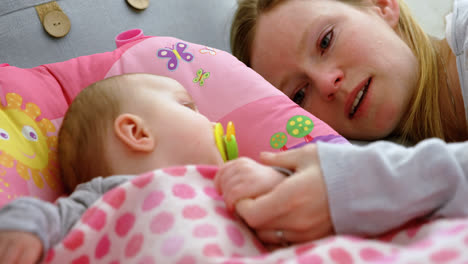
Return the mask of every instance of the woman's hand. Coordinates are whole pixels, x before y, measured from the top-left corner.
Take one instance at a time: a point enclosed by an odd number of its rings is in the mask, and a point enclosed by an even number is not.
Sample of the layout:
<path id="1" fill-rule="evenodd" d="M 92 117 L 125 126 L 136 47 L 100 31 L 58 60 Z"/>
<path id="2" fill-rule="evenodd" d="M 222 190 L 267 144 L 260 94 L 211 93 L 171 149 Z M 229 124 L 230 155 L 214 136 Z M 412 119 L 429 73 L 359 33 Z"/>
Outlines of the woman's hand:
<path id="1" fill-rule="evenodd" d="M 216 175 L 215 180 L 215 185 L 219 193 L 222 194 L 228 210 L 233 211 L 236 203 L 242 199 L 251 198 L 255 198 L 272 190 L 278 184 L 285 179 L 285 175 L 270 167 L 261 164 L 249 158 L 239 158 L 232 161 L 230 161 L 221 166 Z"/>
<path id="2" fill-rule="evenodd" d="M 321 169 L 316 144 L 310 144 L 302 148 L 279 153 L 261 153 L 261 160 L 265 165 L 276 166 L 286 168 L 295 172 L 267 193 L 254 199 L 246 199 L 239 201 L 236 205 L 237 212 L 252 228 L 256 230 L 259 237 L 263 242 L 277 244 L 305 242 L 325 237 L 334 233 L 329 210 L 327 192 Z"/>

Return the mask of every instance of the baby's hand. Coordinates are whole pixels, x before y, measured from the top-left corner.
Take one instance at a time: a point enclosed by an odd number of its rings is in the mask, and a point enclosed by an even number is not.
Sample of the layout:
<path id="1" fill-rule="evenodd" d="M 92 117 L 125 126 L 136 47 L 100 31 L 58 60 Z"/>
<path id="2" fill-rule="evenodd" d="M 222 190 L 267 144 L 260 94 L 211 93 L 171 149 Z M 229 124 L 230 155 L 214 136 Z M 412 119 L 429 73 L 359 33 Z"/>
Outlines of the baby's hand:
<path id="1" fill-rule="evenodd" d="M 233 210 L 236 203 L 242 199 L 251 198 L 253 199 L 270 191 L 286 177 L 283 174 L 272 168 L 261 164 L 249 158 L 238 158 L 221 166 L 216 175 L 215 180 L 216 187 L 219 193 L 223 195 L 228 210 Z"/>
<path id="2" fill-rule="evenodd" d="M 35 235 L 31 233 L 19 231 L 0 231 L 0 262 L 3 264 L 35 264 L 40 260 L 43 248 L 41 240 Z"/>

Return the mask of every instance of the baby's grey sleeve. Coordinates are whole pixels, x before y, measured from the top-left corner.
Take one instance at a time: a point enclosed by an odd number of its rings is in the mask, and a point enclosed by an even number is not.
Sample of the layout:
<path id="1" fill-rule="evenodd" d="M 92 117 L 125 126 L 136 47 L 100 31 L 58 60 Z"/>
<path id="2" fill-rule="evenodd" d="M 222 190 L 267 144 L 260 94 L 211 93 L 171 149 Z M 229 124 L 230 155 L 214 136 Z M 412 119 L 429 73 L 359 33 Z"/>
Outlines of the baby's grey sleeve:
<path id="1" fill-rule="evenodd" d="M 45 251 L 49 249 L 53 240 L 57 240 L 60 234 L 60 216 L 57 207 L 51 203 L 49 203 L 30 197 L 25 197 L 23 198 L 19 198 L 2 207 L 0 211 L 0 230 L 19 231 L 29 232 L 38 236 L 42 242 Z"/>
<path id="2" fill-rule="evenodd" d="M 17 199 L 9 203 L 0 210 L 0 230 L 9 230 L 30 232 L 38 236 L 41 240 L 43 244 L 45 253 L 50 248 L 61 241 L 73 226 L 80 218 L 84 211 L 107 191 L 127 180 L 128 176 L 117 176 L 106 178 L 96 178 L 87 183 L 79 185 L 73 193 L 69 197 L 61 198 L 54 204 L 30 197 L 25 197 Z"/>
<path id="3" fill-rule="evenodd" d="M 95 178 L 86 183 L 78 185 L 73 193 L 68 198 L 62 198 L 57 200 L 57 206 L 61 221 L 60 234 L 57 241 L 54 240 L 54 244 L 61 240 L 70 230 L 88 208 L 105 193 L 109 190 L 119 185 L 133 177 L 130 175 L 120 175 L 118 176 L 113 176 L 104 178 L 100 177 Z"/>
<path id="4" fill-rule="evenodd" d="M 389 142 L 378 142 L 363 146 L 358 146 L 322 143 L 318 144 L 319 157 L 327 189 L 331 216 L 336 232 L 341 233 L 377 235 L 402 225 L 410 220 L 419 218 L 456 217 L 468 216 L 468 142 L 448 144 L 438 139 L 429 139 L 409 148 Z"/>

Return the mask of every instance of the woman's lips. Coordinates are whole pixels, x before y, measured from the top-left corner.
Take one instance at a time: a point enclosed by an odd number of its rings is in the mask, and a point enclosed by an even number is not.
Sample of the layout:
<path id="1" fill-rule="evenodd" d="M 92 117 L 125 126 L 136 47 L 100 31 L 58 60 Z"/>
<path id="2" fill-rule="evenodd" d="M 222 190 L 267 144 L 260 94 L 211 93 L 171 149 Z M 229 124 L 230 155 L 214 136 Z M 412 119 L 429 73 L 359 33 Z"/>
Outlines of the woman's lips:
<path id="1" fill-rule="evenodd" d="M 348 98 L 346 106 L 346 113 L 345 113 L 348 117 L 349 119 L 353 119 L 356 115 L 356 113 L 361 112 L 362 112 L 365 100 L 366 101 L 367 101 L 368 93 L 370 85 L 372 81 L 372 77 L 369 78 L 361 82 L 353 91 Z"/>

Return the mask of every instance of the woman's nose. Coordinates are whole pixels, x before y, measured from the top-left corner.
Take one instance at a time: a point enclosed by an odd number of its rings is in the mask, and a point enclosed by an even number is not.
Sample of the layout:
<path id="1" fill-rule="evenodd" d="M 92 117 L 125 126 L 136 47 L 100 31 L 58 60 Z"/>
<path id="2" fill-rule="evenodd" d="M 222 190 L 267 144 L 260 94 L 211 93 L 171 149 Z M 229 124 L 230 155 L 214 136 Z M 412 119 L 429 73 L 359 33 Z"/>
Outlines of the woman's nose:
<path id="1" fill-rule="evenodd" d="M 344 77 L 343 73 L 340 69 L 336 68 L 334 69 L 321 69 L 323 70 L 318 69 L 313 75 L 313 79 L 316 87 L 320 93 L 321 97 L 326 100 L 330 101 L 334 100 L 336 94 L 340 88 Z"/>

